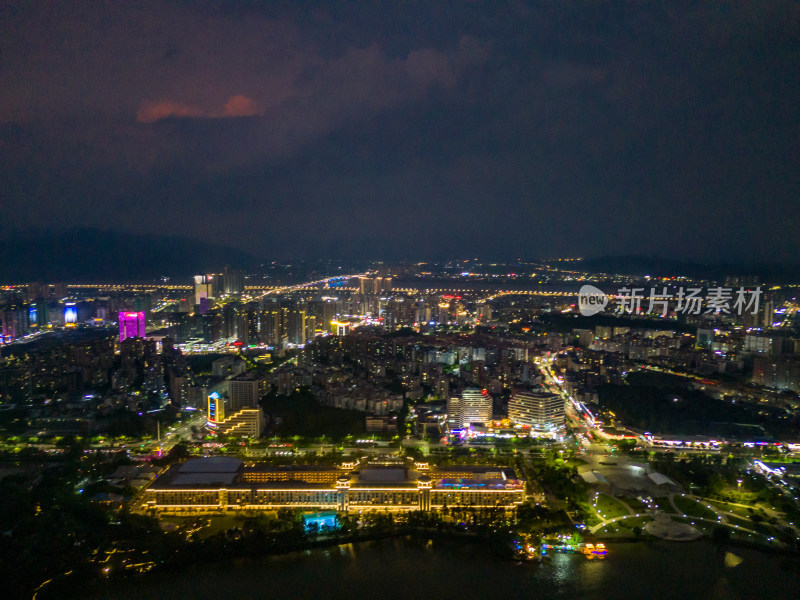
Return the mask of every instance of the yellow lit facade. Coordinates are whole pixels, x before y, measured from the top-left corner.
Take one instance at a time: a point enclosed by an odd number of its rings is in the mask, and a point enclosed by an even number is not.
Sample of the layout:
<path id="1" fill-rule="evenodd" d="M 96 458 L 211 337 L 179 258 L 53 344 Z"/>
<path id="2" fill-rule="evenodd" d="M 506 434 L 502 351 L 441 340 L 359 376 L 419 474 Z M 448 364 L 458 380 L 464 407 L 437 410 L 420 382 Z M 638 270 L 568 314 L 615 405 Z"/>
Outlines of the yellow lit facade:
<path id="1" fill-rule="evenodd" d="M 391 465 L 377 465 L 364 462 L 356 464 L 354 470 L 319 467 L 290 467 L 244 466 L 236 459 L 213 459 L 194 459 L 172 467 L 145 490 L 141 508 L 162 511 L 271 509 L 285 507 L 332 509 L 343 511 L 376 509 L 397 511 L 434 510 L 455 506 L 513 508 L 524 500 L 524 481 L 518 479 L 513 469 L 481 466 L 434 469 L 419 473 L 410 462 L 399 461 Z M 205 466 L 202 461 L 216 461 Z"/>

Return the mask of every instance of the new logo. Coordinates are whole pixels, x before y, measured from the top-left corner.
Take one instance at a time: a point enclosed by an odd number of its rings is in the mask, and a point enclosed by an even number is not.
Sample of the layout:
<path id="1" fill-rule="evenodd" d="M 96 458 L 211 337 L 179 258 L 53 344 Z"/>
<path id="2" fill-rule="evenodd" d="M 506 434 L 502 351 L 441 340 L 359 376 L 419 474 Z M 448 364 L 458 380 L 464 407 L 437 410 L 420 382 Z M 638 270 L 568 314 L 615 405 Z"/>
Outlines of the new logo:
<path id="1" fill-rule="evenodd" d="M 603 311 L 607 305 L 609 300 L 608 296 L 601 290 L 591 285 L 584 285 L 579 289 L 578 302 L 579 312 L 584 316 L 590 316 Z"/>

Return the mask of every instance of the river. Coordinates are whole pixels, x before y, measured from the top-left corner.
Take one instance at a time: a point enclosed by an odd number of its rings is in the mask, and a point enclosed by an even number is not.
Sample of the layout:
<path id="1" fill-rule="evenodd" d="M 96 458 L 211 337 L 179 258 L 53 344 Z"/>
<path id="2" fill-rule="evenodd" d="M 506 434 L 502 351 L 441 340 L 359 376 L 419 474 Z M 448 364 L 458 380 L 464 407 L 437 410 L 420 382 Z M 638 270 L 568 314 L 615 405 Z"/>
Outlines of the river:
<path id="1" fill-rule="evenodd" d="M 652 542 L 611 544 L 608 559 L 591 561 L 580 555 L 554 555 L 541 564 L 516 562 L 491 555 L 481 545 L 442 541 L 427 543 L 418 540 L 397 539 L 338 546 L 283 555 L 154 574 L 109 589 L 94 598 L 111 600 L 176 599 L 189 598 L 193 600 L 278 598 L 343 600 L 348 599 L 477 597 L 571 599 L 706 599 L 711 600 L 800 598 L 800 559 L 734 547 L 721 551 L 708 541 L 689 543 Z"/>

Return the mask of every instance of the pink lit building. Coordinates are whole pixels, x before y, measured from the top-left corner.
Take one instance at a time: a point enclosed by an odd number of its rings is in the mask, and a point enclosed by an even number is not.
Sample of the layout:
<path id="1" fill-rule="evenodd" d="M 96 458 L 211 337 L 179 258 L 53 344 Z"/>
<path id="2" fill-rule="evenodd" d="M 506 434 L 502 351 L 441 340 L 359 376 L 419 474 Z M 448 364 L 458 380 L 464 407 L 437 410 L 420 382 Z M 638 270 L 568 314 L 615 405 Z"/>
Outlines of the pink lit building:
<path id="1" fill-rule="evenodd" d="M 146 336 L 145 323 L 145 312 L 142 311 L 138 312 L 120 312 L 118 317 L 119 325 L 119 336 L 120 342 L 132 337 L 139 337 L 143 338 Z"/>

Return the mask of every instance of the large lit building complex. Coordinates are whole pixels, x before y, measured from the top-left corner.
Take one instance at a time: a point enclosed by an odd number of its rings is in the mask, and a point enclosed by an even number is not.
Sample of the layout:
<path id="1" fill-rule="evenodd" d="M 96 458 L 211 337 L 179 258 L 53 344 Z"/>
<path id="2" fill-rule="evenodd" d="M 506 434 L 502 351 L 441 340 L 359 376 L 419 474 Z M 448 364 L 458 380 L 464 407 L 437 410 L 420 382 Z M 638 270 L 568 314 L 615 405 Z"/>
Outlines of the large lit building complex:
<path id="1" fill-rule="evenodd" d="M 511 468 L 487 466 L 463 466 L 429 469 L 423 464 L 414 464 L 409 460 L 391 459 L 378 463 L 365 461 L 343 465 L 339 468 L 315 466 L 272 467 L 255 464 L 245 465 L 239 459 L 223 457 L 193 459 L 170 468 L 145 490 L 141 508 L 161 511 L 271 509 L 282 507 L 333 509 L 342 511 L 375 509 L 396 511 L 433 510 L 456 506 L 513 508 L 524 500 L 524 483 Z"/>

